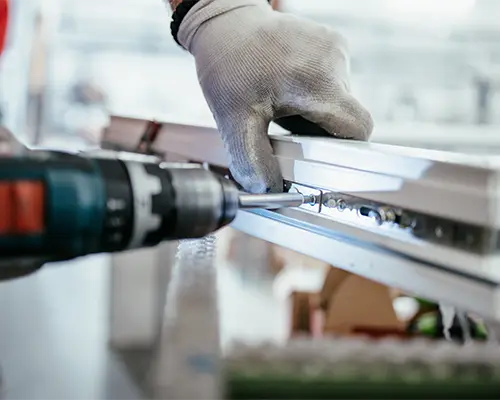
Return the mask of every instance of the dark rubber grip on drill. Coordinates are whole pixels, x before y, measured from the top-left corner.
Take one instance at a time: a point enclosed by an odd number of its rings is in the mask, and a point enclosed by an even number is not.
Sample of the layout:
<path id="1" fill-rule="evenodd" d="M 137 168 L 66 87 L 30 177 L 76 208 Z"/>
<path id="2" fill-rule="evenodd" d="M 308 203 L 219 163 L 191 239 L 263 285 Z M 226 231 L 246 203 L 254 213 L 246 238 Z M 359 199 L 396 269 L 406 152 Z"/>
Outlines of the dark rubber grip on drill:
<path id="1" fill-rule="evenodd" d="M 100 159 L 95 161 L 99 167 L 104 184 L 105 196 L 105 215 L 102 229 L 101 252 L 113 252 L 125 250 L 129 243 L 132 234 L 133 226 L 133 195 L 127 171 L 125 165 L 121 162 L 117 160 Z"/>

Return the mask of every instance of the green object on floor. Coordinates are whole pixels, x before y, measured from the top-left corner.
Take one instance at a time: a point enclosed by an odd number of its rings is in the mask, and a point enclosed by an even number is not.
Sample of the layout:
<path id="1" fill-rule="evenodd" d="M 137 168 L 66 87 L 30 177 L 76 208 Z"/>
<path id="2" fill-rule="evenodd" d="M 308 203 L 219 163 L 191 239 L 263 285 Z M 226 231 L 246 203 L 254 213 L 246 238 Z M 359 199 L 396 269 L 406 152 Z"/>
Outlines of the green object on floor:
<path id="1" fill-rule="evenodd" d="M 237 400 L 276 399 L 307 399 L 311 400 L 320 399 L 385 399 L 393 398 L 402 399 L 418 399 L 430 397 L 444 399 L 497 399 L 500 391 L 500 382 L 481 383 L 477 382 L 466 383 L 459 380 L 453 380 L 442 382 L 425 381 L 412 383 L 392 379 L 384 380 L 378 382 L 360 377 L 356 379 L 334 380 L 327 377 L 320 377 L 309 379 L 301 377 L 290 377 L 275 375 L 259 376 L 248 376 L 235 374 L 230 377 L 225 398 Z"/>
<path id="2" fill-rule="evenodd" d="M 226 398 L 246 400 L 255 399 L 387 399 L 391 398 L 408 399 L 438 398 L 443 399 L 497 399 L 500 392 L 500 348 L 492 343 L 473 342 L 465 348 L 452 342 L 424 339 L 375 341 L 368 339 L 356 339 L 336 338 L 332 340 L 317 341 L 305 340 L 291 341 L 285 345 L 267 344 L 258 347 L 239 345 L 225 359 Z M 433 330 L 433 320 L 429 318 L 423 328 Z"/>
<path id="3" fill-rule="evenodd" d="M 440 307 L 435 303 L 421 298 L 415 297 L 414 299 L 416 300 L 420 307 L 430 308 L 434 308 L 437 309 Z"/>
<path id="4" fill-rule="evenodd" d="M 427 336 L 434 337 L 438 334 L 438 326 L 437 315 L 434 313 L 430 313 L 423 315 L 416 321 L 417 325 L 417 333 Z"/>
<path id="5" fill-rule="evenodd" d="M 443 325 L 441 313 L 438 309 L 437 311 L 433 311 L 423 314 L 413 322 L 413 324 L 409 326 L 409 332 L 431 338 L 437 338 L 435 339 L 443 338 Z M 471 336 L 474 340 L 483 341 L 488 338 L 488 333 L 486 325 L 483 322 L 468 318 Z M 455 318 L 451 327 L 450 332 L 453 338 L 461 340 L 463 335 L 462 328 L 458 319 L 459 318 Z"/>
<path id="6" fill-rule="evenodd" d="M 485 324 L 481 322 L 476 322 L 473 326 L 474 333 L 474 337 L 481 340 L 486 340 L 488 337 L 488 332 L 487 328 Z"/>
<path id="7" fill-rule="evenodd" d="M 471 363 L 440 361 L 436 359 L 432 362 L 415 359 L 403 363 L 387 360 L 382 358 L 370 362 L 350 360 L 330 365 L 318 362 L 295 364 L 269 362 L 264 360 L 259 362 L 250 359 L 246 362 L 239 361 L 235 364 L 228 364 L 227 377 L 226 398 L 244 400 L 249 399 L 360 399 L 364 398 L 377 399 L 397 398 L 402 399 L 431 398 L 462 399 L 496 399 L 500 390 L 500 365 L 493 365 L 487 362 L 475 362 Z"/>

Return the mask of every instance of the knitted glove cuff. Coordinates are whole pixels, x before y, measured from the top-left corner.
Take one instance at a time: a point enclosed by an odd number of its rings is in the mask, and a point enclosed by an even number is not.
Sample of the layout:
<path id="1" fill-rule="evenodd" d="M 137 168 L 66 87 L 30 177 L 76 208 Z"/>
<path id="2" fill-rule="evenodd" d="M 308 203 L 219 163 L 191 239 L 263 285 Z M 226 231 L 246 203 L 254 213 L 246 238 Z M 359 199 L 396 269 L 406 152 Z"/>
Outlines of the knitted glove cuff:
<path id="1" fill-rule="evenodd" d="M 178 35 L 181 24 L 185 17 L 189 12 L 200 0 L 183 0 L 176 8 L 172 16 L 172 20 L 170 26 L 172 35 L 177 44 L 182 47 L 178 39 Z M 266 0 L 270 3 L 272 0 Z"/>

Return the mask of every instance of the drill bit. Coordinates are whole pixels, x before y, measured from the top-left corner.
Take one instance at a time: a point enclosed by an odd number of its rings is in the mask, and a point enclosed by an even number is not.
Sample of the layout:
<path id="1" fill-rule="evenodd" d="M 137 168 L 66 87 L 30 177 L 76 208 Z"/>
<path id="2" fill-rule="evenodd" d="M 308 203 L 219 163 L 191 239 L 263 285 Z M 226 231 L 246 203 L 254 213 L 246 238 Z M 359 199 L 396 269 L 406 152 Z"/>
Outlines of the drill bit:
<path id="1" fill-rule="evenodd" d="M 239 209 L 263 209 L 274 210 L 287 207 L 299 207 L 305 204 L 310 204 L 312 205 L 317 203 L 317 198 L 313 195 L 305 195 L 298 193 L 287 193 L 265 194 L 250 194 L 244 193 L 239 195 Z"/>

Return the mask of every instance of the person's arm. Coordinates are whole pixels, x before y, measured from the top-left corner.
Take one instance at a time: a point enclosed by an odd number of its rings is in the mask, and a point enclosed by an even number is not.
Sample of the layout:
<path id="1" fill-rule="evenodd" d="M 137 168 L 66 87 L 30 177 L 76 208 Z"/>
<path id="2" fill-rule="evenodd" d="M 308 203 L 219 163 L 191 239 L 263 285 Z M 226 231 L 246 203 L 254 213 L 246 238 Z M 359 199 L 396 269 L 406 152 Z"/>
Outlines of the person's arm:
<path id="1" fill-rule="evenodd" d="M 168 4 L 169 3 L 172 10 L 172 11 L 176 11 L 175 10 L 180 3 L 182 3 L 183 0 L 168 0 Z"/>
<path id="2" fill-rule="evenodd" d="M 176 11 L 175 10 L 179 4 L 183 2 L 183 0 L 168 0 L 169 3 L 172 10 L 172 11 Z M 280 8 L 280 4 L 279 6 L 280 1 L 278 0 L 271 0 L 271 4 L 272 6 L 275 10 L 279 10 Z"/>

